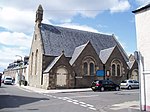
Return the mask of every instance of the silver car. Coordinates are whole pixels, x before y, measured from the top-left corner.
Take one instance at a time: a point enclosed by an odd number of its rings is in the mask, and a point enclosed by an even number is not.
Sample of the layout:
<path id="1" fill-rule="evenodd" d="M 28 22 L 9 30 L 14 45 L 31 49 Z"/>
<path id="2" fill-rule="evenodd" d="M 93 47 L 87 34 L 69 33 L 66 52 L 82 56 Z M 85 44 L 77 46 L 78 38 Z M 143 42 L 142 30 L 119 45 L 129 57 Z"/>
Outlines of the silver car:
<path id="1" fill-rule="evenodd" d="M 4 84 L 12 84 L 12 78 L 7 76 L 4 78 Z"/>
<path id="2" fill-rule="evenodd" d="M 122 89 L 128 89 L 139 88 L 139 82 L 135 80 L 129 79 L 130 80 L 125 80 L 121 82 L 120 87 Z"/>

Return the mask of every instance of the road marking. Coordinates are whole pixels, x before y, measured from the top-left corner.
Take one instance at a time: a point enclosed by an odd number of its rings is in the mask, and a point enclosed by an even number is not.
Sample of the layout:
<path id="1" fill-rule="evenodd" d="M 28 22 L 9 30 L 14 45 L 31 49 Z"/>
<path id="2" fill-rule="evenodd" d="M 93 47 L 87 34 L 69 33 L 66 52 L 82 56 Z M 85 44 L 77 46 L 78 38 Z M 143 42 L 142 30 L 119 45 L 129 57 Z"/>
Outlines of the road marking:
<path id="1" fill-rule="evenodd" d="M 94 110 L 95 110 L 97 109 L 93 107 L 89 107 L 89 109 Z"/>
<path id="2" fill-rule="evenodd" d="M 69 102 L 73 102 L 74 101 L 68 100 L 65 101 Z"/>
<path id="3" fill-rule="evenodd" d="M 84 102 L 79 102 L 79 103 L 83 104 L 87 104 Z"/>
<path id="4" fill-rule="evenodd" d="M 96 110 L 96 108 L 94 108 L 94 106 L 90 104 L 88 104 L 84 102 L 80 102 L 77 100 L 72 99 L 68 97 L 59 97 L 52 95 L 50 95 L 42 93 L 43 95 L 54 98 L 61 100 L 66 101 L 70 103 L 72 103 L 76 105 L 80 105 L 81 107 L 85 107 L 91 109 L 92 110 Z"/>
<path id="5" fill-rule="evenodd" d="M 28 92 L 33 92 L 33 91 L 26 89 L 19 87 L 21 90 Z"/>
<path id="6" fill-rule="evenodd" d="M 80 105 L 81 107 L 85 107 L 92 110 L 96 110 L 96 108 L 94 108 L 94 106 L 90 104 L 88 104 L 84 102 L 80 102 L 77 100 L 72 99 L 68 97 L 58 97 L 56 96 L 43 93 L 38 93 L 41 94 L 42 94 L 48 97 L 56 98 L 57 99 L 69 102 L 70 103 L 72 103 L 76 105 Z M 86 97 L 91 97 L 100 96 L 98 95 L 92 95 L 88 96 L 77 96 L 73 98 Z M 27 89 L 25 89 L 20 87 L 20 89 L 21 89 L 28 92 L 35 92 Z M 41 99 L 41 101 L 42 101 L 42 100 Z"/>
<path id="7" fill-rule="evenodd" d="M 58 97 L 58 99 L 63 100 L 63 98 L 62 97 Z"/>
<path id="8" fill-rule="evenodd" d="M 75 104 L 80 104 L 77 102 L 72 102 Z"/>
<path id="9" fill-rule="evenodd" d="M 78 100 L 73 100 L 73 102 L 78 102 Z"/>
<path id="10" fill-rule="evenodd" d="M 80 106 L 85 107 L 87 107 L 87 105 L 80 104 Z"/>
<path id="11" fill-rule="evenodd" d="M 50 97 L 52 97 L 52 95 L 44 94 L 43 95 Z"/>
<path id="12" fill-rule="evenodd" d="M 133 105 L 135 106 L 136 105 L 138 106 L 139 105 L 139 101 L 129 101 L 129 102 L 120 103 L 120 104 L 114 104 L 114 105 L 112 105 L 112 107 L 110 109 L 112 109 L 112 110 L 120 110 L 120 109 L 125 109 L 125 108 L 134 108 Z M 137 107 L 136 107 L 137 110 Z M 138 108 L 139 108 L 139 107 Z"/>
<path id="13" fill-rule="evenodd" d="M 84 98 L 89 97 L 96 97 L 100 95 L 88 95 L 86 96 L 74 96 L 70 98 L 78 98 L 82 97 L 82 98 L 86 97 Z"/>
<path id="14" fill-rule="evenodd" d="M 87 104 L 87 106 L 91 107 L 95 107 L 93 105 L 89 104 Z"/>
<path id="15" fill-rule="evenodd" d="M 58 98 L 56 96 L 52 96 L 54 98 Z"/>
<path id="16" fill-rule="evenodd" d="M 64 99 L 64 101 L 69 99 L 62 98 L 63 101 Z"/>

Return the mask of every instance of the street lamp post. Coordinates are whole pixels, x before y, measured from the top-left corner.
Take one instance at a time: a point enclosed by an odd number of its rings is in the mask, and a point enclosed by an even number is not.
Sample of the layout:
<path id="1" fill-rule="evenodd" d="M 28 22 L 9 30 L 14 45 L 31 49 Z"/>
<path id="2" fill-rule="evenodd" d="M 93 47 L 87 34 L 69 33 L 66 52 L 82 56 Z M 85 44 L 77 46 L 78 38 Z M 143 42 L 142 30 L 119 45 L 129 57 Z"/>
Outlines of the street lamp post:
<path id="1" fill-rule="evenodd" d="M 19 84 L 21 87 L 22 76 L 22 72 L 24 71 L 20 71 L 22 70 L 22 56 L 18 55 L 15 55 L 21 58 L 21 60 L 19 66 L 20 67 L 19 70 L 20 68 L 19 72 L 20 70 L 19 74 Z"/>

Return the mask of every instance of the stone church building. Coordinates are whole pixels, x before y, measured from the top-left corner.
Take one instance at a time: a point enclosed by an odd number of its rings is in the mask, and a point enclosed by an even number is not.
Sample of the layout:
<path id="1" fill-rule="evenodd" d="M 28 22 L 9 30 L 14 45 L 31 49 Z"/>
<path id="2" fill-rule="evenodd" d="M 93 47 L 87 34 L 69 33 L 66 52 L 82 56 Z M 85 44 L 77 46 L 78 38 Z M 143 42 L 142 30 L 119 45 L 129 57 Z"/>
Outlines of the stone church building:
<path id="1" fill-rule="evenodd" d="M 73 29 L 56 26 L 51 25 L 42 23 L 43 17 L 43 9 L 40 4 L 36 13 L 35 28 L 34 34 L 31 47 L 29 59 L 29 85 L 31 86 L 43 88 L 47 89 L 66 88 L 77 88 L 90 87 L 92 81 L 98 79 L 109 79 L 119 84 L 122 80 L 127 79 L 128 67 L 128 57 L 124 50 L 116 39 L 114 35 L 109 35 L 84 31 Z M 96 71 L 103 71 L 104 74 L 98 75 Z"/>

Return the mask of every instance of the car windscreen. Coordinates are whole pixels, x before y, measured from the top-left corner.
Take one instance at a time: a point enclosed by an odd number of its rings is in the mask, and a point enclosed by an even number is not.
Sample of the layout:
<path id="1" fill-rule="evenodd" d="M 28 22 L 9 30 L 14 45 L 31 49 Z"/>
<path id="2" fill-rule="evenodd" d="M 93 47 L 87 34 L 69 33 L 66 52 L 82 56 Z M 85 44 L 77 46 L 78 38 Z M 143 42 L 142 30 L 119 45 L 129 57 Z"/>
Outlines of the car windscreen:
<path id="1" fill-rule="evenodd" d="M 126 83 L 128 81 L 125 80 L 120 83 Z"/>
<path id="2" fill-rule="evenodd" d="M 6 80 L 12 80 L 12 78 L 6 78 Z"/>

